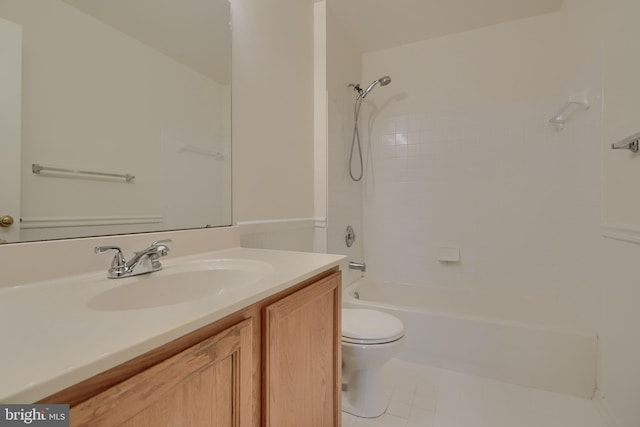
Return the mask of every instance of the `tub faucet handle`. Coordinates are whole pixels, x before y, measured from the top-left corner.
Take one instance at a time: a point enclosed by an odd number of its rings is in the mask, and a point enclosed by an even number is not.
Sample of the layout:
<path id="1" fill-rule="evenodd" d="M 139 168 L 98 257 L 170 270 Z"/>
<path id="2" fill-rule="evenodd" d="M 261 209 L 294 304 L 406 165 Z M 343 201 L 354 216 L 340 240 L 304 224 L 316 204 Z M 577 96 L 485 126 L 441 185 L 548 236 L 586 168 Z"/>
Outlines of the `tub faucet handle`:
<path id="1" fill-rule="evenodd" d="M 366 270 L 366 264 L 364 263 L 362 263 L 351 261 L 348 266 L 349 266 L 349 269 L 360 270 L 361 272 L 365 272 Z"/>

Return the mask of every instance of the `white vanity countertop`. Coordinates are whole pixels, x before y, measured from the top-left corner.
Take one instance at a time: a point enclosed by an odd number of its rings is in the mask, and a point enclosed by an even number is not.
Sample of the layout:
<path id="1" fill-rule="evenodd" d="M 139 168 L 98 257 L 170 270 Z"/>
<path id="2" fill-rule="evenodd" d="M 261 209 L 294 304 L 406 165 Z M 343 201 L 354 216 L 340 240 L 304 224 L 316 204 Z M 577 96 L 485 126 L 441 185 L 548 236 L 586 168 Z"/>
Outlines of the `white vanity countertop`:
<path id="1" fill-rule="evenodd" d="M 233 248 L 179 258 L 162 258 L 164 270 L 143 276 L 152 280 L 154 274 L 164 274 L 187 263 L 203 259 L 238 259 L 263 262 L 268 273 L 252 284 L 221 295 L 211 293 L 180 303 L 147 308 L 109 310 L 95 306 L 96 297 L 118 287 L 128 285 L 136 278 L 106 279 L 106 271 L 102 271 L 49 281 L 0 289 L 0 403 L 31 403 L 122 363 L 224 317 L 339 264 L 346 257 L 335 255 L 242 248 Z"/>

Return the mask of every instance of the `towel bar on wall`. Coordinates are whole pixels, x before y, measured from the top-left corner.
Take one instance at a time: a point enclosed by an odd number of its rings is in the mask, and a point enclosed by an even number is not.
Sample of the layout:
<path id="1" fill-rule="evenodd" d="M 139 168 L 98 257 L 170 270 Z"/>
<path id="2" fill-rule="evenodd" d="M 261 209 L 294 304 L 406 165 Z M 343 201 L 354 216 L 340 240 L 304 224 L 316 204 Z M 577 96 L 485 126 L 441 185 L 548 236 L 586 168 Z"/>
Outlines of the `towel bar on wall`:
<path id="1" fill-rule="evenodd" d="M 102 177 L 117 178 L 123 178 L 126 182 L 130 182 L 135 179 L 135 176 L 131 174 L 119 174 L 103 172 L 70 169 L 53 167 L 48 166 L 44 166 L 37 164 L 32 164 L 32 172 L 35 174 L 39 174 L 44 171 L 58 172 L 66 174 L 80 175 L 81 176 L 85 175 Z"/>
<path id="2" fill-rule="evenodd" d="M 611 144 L 611 149 L 627 149 L 635 153 L 639 151 L 640 137 L 640 132 L 639 132 L 620 141 L 616 143 Z"/>
<path id="3" fill-rule="evenodd" d="M 218 151 L 213 151 L 208 149 L 190 145 L 182 144 L 177 147 L 176 151 L 179 153 L 189 152 L 213 157 L 218 160 L 224 160 L 225 158 L 224 154 Z"/>

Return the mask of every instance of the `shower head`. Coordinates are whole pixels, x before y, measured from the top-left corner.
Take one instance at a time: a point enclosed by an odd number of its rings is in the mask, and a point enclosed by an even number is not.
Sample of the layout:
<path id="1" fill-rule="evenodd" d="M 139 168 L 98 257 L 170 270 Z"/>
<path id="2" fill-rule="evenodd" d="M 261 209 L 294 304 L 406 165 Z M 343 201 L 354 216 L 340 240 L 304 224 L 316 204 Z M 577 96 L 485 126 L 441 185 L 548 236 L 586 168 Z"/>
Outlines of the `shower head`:
<path id="1" fill-rule="evenodd" d="M 365 98 L 368 93 L 378 84 L 382 85 L 380 86 L 385 86 L 391 83 L 391 78 L 388 76 L 384 76 L 372 82 L 364 91 L 360 93 L 361 98 Z"/>
<path id="2" fill-rule="evenodd" d="M 391 83 L 391 79 L 389 76 L 385 76 L 377 80 L 380 82 L 381 86 L 385 86 Z"/>
<path id="3" fill-rule="evenodd" d="M 364 90 L 360 86 L 359 84 L 351 84 L 347 85 L 355 90 L 358 94 L 354 103 L 354 125 L 349 158 L 349 175 L 353 181 L 359 181 L 363 178 L 364 170 L 364 164 L 358 128 L 358 121 L 360 109 L 363 100 L 370 91 L 378 84 L 385 86 L 392 82 L 390 76 L 384 76 L 379 79 L 374 81 Z M 352 168 L 352 164 L 354 149 L 357 144 L 357 150 L 360 166 L 360 174 L 356 177 L 353 173 Z"/>

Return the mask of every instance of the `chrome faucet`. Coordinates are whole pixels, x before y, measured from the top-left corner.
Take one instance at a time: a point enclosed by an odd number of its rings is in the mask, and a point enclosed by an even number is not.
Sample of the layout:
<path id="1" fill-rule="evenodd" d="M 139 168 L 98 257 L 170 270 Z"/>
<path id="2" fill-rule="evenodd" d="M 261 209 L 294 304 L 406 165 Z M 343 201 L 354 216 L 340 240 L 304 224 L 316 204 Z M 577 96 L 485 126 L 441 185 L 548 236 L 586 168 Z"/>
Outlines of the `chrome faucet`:
<path id="1" fill-rule="evenodd" d="M 139 252 L 135 252 L 133 258 L 127 263 L 120 247 L 114 246 L 101 246 L 95 247 L 95 253 L 100 254 L 110 251 L 115 251 L 115 255 L 108 273 L 108 278 L 121 278 L 143 274 L 161 270 L 162 266 L 159 260 L 160 256 L 166 256 L 170 249 L 168 245 L 172 240 L 161 240 L 153 243 L 148 247 Z"/>

